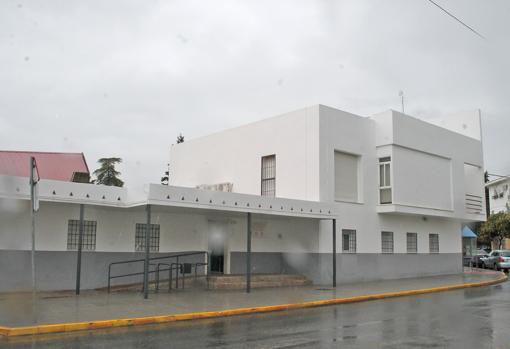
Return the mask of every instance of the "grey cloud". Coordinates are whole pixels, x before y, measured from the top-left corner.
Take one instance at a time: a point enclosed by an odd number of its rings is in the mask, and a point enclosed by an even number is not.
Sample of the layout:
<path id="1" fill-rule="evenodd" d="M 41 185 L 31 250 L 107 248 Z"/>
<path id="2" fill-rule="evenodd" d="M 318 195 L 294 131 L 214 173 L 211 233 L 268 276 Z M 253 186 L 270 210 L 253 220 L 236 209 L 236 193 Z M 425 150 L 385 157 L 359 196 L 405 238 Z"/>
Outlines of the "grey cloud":
<path id="1" fill-rule="evenodd" d="M 482 40 L 463 28 L 425 1 L 260 1 L 254 2 L 204 1 L 101 1 L 73 2 L 56 1 L 5 1 L 0 4 L 0 79 L 4 85 L 0 97 L 0 149 L 84 151 L 92 168 L 99 157 L 116 155 L 124 158 L 123 177 L 128 184 L 158 181 L 168 162 L 168 150 L 180 131 L 188 139 L 316 103 L 326 104 L 365 116 L 390 108 L 400 109 L 399 89 L 405 92 L 407 113 L 423 118 L 435 117 L 462 110 L 481 108 L 483 112 L 486 167 L 493 172 L 510 173 L 510 163 L 504 151 L 508 146 L 510 71 L 507 67 L 510 49 L 506 42 L 510 27 L 510 4 L 506 1 L 453 0 L 441 2 L 488 38 Z"/>

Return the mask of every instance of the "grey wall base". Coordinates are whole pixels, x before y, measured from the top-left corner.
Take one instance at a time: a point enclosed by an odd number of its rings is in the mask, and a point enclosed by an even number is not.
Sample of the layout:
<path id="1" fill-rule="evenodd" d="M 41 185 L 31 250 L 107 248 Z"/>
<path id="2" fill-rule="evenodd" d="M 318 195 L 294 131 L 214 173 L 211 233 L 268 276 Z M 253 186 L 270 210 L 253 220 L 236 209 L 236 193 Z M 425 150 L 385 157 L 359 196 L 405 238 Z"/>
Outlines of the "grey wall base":
<path id="1" fill-rule="evenodd" d="M 462 254 L 337 254 L 337 279 L 339 283 L 415 277 L 458 273 L 462 273 Z M 318 285 L 330 285 L 332 278 L 332 254 L 306 253 L 252 252 L 252 273 L 263 273 L 303 274 Z M 36 251 L 36 269 L 37 289 L 42 290 L 74 290 L 76 281 L 76 265 L 77 253 L 73 251 Z M 8 250 L 0 250 L 0 292 L 23 291 L 31 290 L 30 251 Z M 143 252 L 124 253 L 120 252 L 83 252 L 82 261 L 82 276 L 81 281 L 82 289 L 92 289 L 106 286 L 108 266 L 110 262 L 143 258 Z M 242 274 L 246 273 L 246 252 L 232 252 L 230 258 L 231 274 Z M 112 272 L 116 274 L 143 271 L 143 262 L 113 267 Z M 112 285 L 142 282 L 142 275 L 114 280 Z M 179 261 L 194 262 L 199 260 L 202 256 L 190 256 Z M 169 253 L 151 254 L 151 256 L 171 254 Z"/>
<path id="2" fill-rule="evenodd" d="M 35 257 L 37 290 L 74 290 L 76 283 L 76 273 L 77 251 L 36 251 Z M 10 250 L 0 250 L 0 292 L 25 291 L 31 290 L 31 264 L 30 251 Z M 126 260 L 144 258 L 144 252 L 87 252 L 83 251 L 82 256 L 81 289 L 92 289 L 107 286 L 107 275 L 109 263 Z M 135 272 L 143 272 L 143 262 L 129 264 L 112 267 L 112 275 Z M 143 275 L 113 280 L 112 285 L 142 282 Z M 197 256 L 181 257 L 180 262 L 189 262 L 202 261 L 203 257 Z M 170 255 L 172 253 L 152 253 L 150 257 Z M 152 280 L 154 274 L 150 274 Z"/>
<path id="3" fill-rule="evenodd" d="M 337 283 L 344 283 L 428 276 L 462 273 L 462 253 L 418 254 L 372 254 L 360 253 L 358 254 L 337 254 Z M 332 284 L 332 255 L 327 253 L 287 253 L 253 252 L 252 257 L 252 273 L 267 273 L 302 274 L 308 277 L 314 284 L 323 285 Z M 246 273 L 246 252 L 231 252 L 231 273 L 236 274 Z"/>

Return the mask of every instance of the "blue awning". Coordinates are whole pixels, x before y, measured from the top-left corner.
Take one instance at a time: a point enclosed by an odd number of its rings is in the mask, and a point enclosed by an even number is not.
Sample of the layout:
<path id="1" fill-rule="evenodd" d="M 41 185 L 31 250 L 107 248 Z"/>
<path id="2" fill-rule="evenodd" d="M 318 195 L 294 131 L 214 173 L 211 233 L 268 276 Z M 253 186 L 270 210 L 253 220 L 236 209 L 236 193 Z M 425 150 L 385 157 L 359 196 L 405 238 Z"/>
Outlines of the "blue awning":
<path id="1" fill-rule="evenodd" d="M 462 230 L 462 237 L 465 238 L 476 238 L 477 236 L 469 227 L 465 226 L 464 227 Z"/>

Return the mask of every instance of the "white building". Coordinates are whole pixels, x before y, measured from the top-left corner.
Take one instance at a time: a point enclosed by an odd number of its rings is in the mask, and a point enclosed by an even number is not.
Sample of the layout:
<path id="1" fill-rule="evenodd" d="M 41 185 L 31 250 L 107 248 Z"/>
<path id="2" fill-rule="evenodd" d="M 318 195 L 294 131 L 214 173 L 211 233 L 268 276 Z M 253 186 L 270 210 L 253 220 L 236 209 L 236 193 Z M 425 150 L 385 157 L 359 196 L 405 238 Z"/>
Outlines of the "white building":
<path id="1" fill-rule="evenodd" d="M 76 221 L 79 217 L 79 204 L 85 204 L 86 243 L 83 248 L 93 250 L 84 255 L 83 285 L 87 288 L 105 286 L 107 264 L 113 261 L 139 256 L 146 218 L 145 205 L 151 205 L 155 235 L 151 242 L 154 252 L 211 251 L 213 271 L 228 273 L 245 273 L 247 244 L 246 226 L 247 212 L 253 214 L 251 268 L 253 273 L 301 273 L 318 284 L 330 283 L 332 278 L 332 220 L 336 219 L 336 277 L 341 282 L 346 282 L 453 273 L 462 271 L 461 227 L 464 222 L 485 221 L 482 148 L 479 112 L 459 114 L 434 125 L 391 110 L 366 119 L 321 104 L 172 146 L 170 155 L 171 169 L 170 186 L 152 185 L 146 187 L 143 195 L 134 196 L 125 189 L 50 181 L 41 182 L 41 208 L 37 215 L 38 280 L 40 288 L 72 288 L 74 284 L 76 257 Z M 0 263 L 12 266 L 0 271 L 1 289 L 26 289 L 30 279 L 19 276 L 29 270 L 30 224 L 26 178 L 4 176 L 0 181 L 0 195 L 3 199 L 0 214 Z"/>
<path id="2" fill-rule="evenodd" d="M 489 192 L 489 201 L 490 213 L 506 212 L 510 212 L 510 178 L 503 177 L 489 182 L 486 185 Z"/>
<path id="3" fill-rule="evenodd" d="M 503 177 L 495 180 L 491 181 L 486 184 L 486 188 L 488 189 L 490 214 L 502 212 L 510 212 L 510 178 Z M 504 239 L 502 243 L 502 248 L 506 249 L 510 249 L 510 239 Z M 498 248 L 498 246 L 493 246 L 494 248 Z"/>

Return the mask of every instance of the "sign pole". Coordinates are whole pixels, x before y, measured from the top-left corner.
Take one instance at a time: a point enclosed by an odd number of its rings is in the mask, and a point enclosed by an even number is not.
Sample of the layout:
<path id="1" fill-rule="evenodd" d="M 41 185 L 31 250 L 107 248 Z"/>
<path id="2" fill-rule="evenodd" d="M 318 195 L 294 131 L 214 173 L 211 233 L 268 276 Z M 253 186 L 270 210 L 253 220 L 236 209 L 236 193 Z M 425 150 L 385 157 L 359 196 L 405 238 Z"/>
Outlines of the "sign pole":
<path id="1" fill-rule="evenodd" d="M 149 274 L 150 252 L 150 239 L 151 217 L 151 208 L 150 204 L 147 204 L 146 209 L 147 219 L 146 224 L 145 247 L 144 271 L 143 284 L 144 299 L 148 299 L 149 287 Z"/>
<path id="2" fill-rule="evenodd" d="M 36 194 L 35 190 L 36 180 L 34 172 L 36 168 L 35 159 L 34 157 L 30 157 L 30 192 L 31 203 L 30 207 L 31 217 L 31 266 L 32 286 L 32 290 L 33 296 L 35 296 L 36 290 L 36 283 L 35 260 L 35 224 Z"/>
<path id="3" fill-rule="evenodd" d="M 80 204 L 79 223 L 79 237 L 78 241 L 77 262 L 76 285 L 75 293 L 78 295 L 80 294 L 81 272 L 82 246 L 83 244 L 84 222 L 84 204 Z"/>

